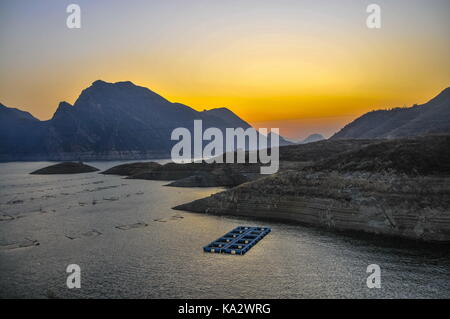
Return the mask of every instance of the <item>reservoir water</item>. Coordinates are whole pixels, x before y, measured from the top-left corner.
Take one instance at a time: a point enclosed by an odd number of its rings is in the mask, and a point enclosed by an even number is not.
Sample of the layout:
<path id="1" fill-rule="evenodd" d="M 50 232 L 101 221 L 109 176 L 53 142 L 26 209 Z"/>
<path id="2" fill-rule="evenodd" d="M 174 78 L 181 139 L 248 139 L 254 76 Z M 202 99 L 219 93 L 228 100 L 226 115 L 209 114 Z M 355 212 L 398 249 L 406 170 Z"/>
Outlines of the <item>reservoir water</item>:
<path id="1" fill-rule="evenodd" d="M 29 175 L 31 171 L 52 164 L 44 162 L 28 163 L 0 163 L 0 297 L 41 298 L 406 298 L 450 298 L 450 253 L 446 246 L 423 245 L 395 240 L 339 234 L 303 226 L 205 215 L 174 211 L 171 207 L 221 191 L 221 188 L 175 188 L 163 186 L 168 182 L 132 180 L 95 173 L 47 176 Z M 243 256 L 204 253 L 201 247 L 239 225 L 269 226 L 273 231 Z M 66 285 L 66 268 L 70 263 L 81 266 L 81 289 L 68 289 Z M 381 268 L 382 289 L 368 289 L 366 268 L 371 264 L 378 264 Z M 119 162 L 94 162 L 88 163 L 102 170 L 115 166 Z"/>

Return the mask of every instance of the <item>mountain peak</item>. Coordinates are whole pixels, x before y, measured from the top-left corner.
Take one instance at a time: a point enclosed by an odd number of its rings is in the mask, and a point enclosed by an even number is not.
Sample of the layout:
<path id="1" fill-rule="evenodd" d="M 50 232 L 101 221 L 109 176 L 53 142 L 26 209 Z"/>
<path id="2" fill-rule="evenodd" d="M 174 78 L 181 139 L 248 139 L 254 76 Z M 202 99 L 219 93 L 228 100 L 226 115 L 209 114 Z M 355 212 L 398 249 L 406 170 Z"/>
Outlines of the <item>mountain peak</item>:
<path id="1" fill-rule="evenodd" d="M 107 84 L 111 84 L 113 83 L 109 83 L 102 80 L 97 80 L 93 82 L 92 81 L 92 86 L 98 86 Z"/>
<path id="2" fill-rule="evenodd" d="M 137 87 L 138 86 L 133 83 L 134 82 L 128 81 L 119 81 L 121 82 L 117 82 L 113 84 L 124 86 L 133 86 Z"/>
<path id="3" fill-rule="evenodd" d="M 225 107 L 218 107 L 220 108 L 215 108 L 208 110 L 205 109 L 203 112 L 228 112 L 226 113 L 231 112 L 230 110 Z"/>
<path id="4" fill-rule="evenodd" d="M 137 85 L 130 81 L 108 82 L 101 80 L 95 80 L 91 86 L 83 91 L 96 92 L 110 92 L 114 91 L 119 92 L 123 92 L 123 93 L 127 92 L 130 94 L 138 94 L 140 91 L 140 94 L 150 94 L 154 96 L 162 97 L 148 88 L 141 86 Z"/>
<path id="5" fill-rule="evenodd" d="M 121 107 L 119 106 L 134 107 L 155 104 L 161 105 L 170 103 L 166 99 L 146 87 L 136 85 L 130 81 L 113 82 L 108 82 L 101 80 L 92 81 L 92 85 L 82 91 L 80 95 L 74 104 L 76 108 L 81 107 L 84 109 L 95 107 L 114 107 L 112 106 Z"/>
<path id="6" fill-rule="evenodd" d="M 201 113 L 218 118 L 225 121 L 229 127 L 241 127 L 246 129 L 247 128 L 251 127 L 248 123 L 239 117 L 230 110 L 228 108 L 223 107 L 219 108 L 215 108 L 210 110 L 205 110 Z"/>
<path id="7" fill-rule="evenodd" d="M 65 101 L 61 101 L 58 106 L 58 108 L 71 107 L 73 106 L 69 103 Z"/>
<path id="8" fill-rule="evenodd" d="M 72 107 L 72 105 L 65 101 L 61 101 L 63 102 L 60 102 L 53 116 L 53 119 L 57 118 L 57 117 L 62 115 L 63 114 L 67 111 L 69 111 Z"/>
<path id="9" fill-rule="evenodd" d="M 130 81 L 108 82 L 99 79 L 93 82 L 92 81 L 92 86 L 96 87 L 109 85 L 114 86 L 122 86 L 135 87 L 139 87 L 132 82 Z"/>

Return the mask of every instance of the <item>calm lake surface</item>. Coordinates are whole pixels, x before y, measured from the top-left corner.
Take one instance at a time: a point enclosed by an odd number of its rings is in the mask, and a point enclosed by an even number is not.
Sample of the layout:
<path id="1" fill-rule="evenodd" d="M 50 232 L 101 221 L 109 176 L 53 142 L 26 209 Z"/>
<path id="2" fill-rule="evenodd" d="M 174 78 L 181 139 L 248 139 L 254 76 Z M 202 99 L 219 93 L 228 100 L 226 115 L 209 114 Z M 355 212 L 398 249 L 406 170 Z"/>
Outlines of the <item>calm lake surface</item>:
<path id="1" fill-rule="evenodd" d="M 355 237 L 301 226 L 212 216 L 175 211 L 171 207 L 221 191 L 221 188 L 173 188 L 164 186 L 168 182 L 131 180 L 94 173 L 73 175 L 39 176 L 27 173 L 51 164 L 44 162 L 35 163 L 0 163 L 0 297 L 41 298 L 244 298 L 422 298 L 450 298 L 450 255 L 447 247 L 417 246 L 413 243 L 404 243 L 394 240 Z M 202 247 L 238 225 L 270 226 L 273 231 L 244 256 L 223 255 L 203 253 Z M 382 289 L 368 289 L 366 283 L 366 269 L 369 264 L 379 264 L 382 271 Z M 68 289 L 66 285 L 66 266 L 77 263 L 81 268 L 81 289 Z M 115 166 L 119 162 L 94 162 L 88 163 L 102 170 Z"/>

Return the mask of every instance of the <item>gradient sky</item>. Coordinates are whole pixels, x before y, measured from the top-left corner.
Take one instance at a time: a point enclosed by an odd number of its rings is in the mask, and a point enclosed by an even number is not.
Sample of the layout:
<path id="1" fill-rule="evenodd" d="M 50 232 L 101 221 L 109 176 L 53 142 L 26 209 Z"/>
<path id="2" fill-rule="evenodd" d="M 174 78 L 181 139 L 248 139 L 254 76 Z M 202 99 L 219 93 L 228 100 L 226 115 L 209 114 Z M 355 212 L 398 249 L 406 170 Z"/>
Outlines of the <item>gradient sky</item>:
<path id="1" fill-rule="evenodd" d="M 60 100 L 73 103 L 82 90 L 98 79 L 112 82 L 128 80 L 151 89 L 172 101 L 186 104 L 200 110 L 226 106 L 256 127 L 279 127 L 282 134 L 292 138 L 302 138 L 311 133 L 321 133 L 328 136 L 356 117 L 370 110 L 424 103 L 450 84 L 450 0 L 388 0 L 384 1 L 330 0 L 141 0 L 116 1 L 110 0 L 0 0 L 0 103 L 28 111 L 40 119 L 50 119 Z M 382 7 L 382 28 L 377 30 L 366 28 L 366 6 L 375 2 Z M 71 3 L 80 4 L 82 12 L 82 29 L 66 28 L 66 6 Z"/>

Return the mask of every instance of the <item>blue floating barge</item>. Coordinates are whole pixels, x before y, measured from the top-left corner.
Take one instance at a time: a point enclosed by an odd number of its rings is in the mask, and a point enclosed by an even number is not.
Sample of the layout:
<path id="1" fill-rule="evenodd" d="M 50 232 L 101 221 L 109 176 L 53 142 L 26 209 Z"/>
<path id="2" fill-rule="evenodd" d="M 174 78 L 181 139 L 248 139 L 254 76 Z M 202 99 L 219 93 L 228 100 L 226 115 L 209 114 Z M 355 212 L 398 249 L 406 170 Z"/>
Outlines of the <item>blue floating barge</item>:
<path id="1" fill-rule="evenodd" d="M 243 255 L 249 250 L 258 242 L 263 238 L 269 233 L 271 232 L 271 229 L 267 227 L 259 227 L 239 226 L 228 233 L 207 245 L 203 247 L 204 252 L 219 253 L 234 254 L 239 255 Z"/>

